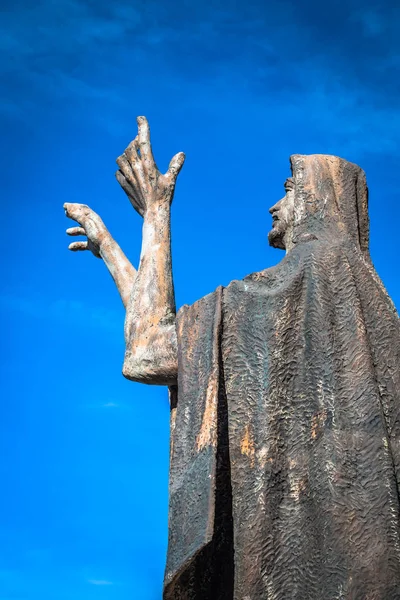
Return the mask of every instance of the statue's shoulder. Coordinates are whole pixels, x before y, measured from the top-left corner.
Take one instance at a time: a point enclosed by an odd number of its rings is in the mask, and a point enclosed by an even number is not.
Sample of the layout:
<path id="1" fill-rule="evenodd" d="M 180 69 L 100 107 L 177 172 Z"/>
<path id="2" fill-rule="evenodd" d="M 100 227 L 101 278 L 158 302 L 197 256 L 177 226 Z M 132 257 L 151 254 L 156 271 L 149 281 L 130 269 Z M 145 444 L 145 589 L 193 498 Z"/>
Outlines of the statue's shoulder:
<path id="1" fill-rule="evenodd" d="M 250 273 L 241 279 L 233 280 L 223 289 L 228 293 L 233 292 L 247 292 L 256 291 L 260 287 L 264 287 L 270 285 L 276 278 L 276 267 L 270 267 L 261 271 Z"/>
<path id="2" fill-rule="evenodd" d="M 232 281 L 227 288 L 232 290 L 239 291 L 266 294 L 273 293 L 278 291 L 287 285 L 303 271 L 311 251 L 311 243 L 306 249 L 296 248 L 285 256 L 280 262 L 275 265 L 260 271 L 250 273 L 242 279 Z"/>
<path id="3" fill-rule="evenodd" d="M 219 299 L 222 293 L 223 286 L 219 286 L 215 290 L 203 296 L 191 304 L 185 304 L 180 307 L 178 311 L 181 314 L 190 310 L 195 311 L 199 311 L 207 307 L 214 306 Z"/>
<path id="4" fill-rule="evenodd" d="M 257 272 L 253 272 L 245 276 L 241 281 L 244 285 L 251 283 L 259 283 L 266 284 L 276 280 L 276 278 L 281 278 L 283 273 L 287 271 L 287 269 L 291 267 L 292 260 L 288 260 L 286 255 L 280 262 L 272 266 Z"/>

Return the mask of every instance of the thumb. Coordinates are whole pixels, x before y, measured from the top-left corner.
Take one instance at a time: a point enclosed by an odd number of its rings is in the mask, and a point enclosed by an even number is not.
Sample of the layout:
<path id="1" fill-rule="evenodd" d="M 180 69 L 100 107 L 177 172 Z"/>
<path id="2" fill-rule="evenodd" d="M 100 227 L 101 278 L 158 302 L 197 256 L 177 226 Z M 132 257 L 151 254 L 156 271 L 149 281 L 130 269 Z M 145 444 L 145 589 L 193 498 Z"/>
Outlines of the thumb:
<path id="1" fill-rule="evenodd" d="M 179 152 L 171 159 L 168 170 L 166 174 L 168 176 L 172 179 L 176 179 L 176 178 L 180 171 L 184 163 L 185 159 L 185 155 L 183 152 Z"/>

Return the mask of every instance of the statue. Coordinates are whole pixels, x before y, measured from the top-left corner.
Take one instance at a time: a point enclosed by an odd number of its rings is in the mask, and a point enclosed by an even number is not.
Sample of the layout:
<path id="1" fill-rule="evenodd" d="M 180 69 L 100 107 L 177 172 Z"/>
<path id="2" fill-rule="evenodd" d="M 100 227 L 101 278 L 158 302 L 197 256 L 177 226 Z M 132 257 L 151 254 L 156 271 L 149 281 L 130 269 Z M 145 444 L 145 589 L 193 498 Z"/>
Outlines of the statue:
<path id="1" fill-rule="evenodd" d="M 221 288 L 176 313 L 170 255 L 170 209 L 177 177 L 185 159 L 182 152 L 173 157 L 166 175 L 158 172 L 151 150 L 148 123 L 144 117 L 138 117 L 138 135 L 118 159 L 117 179 L 137 212 L 144 217 L 142 250 L 138 272 L 133 268 L 100 219 L 87 205 L 65 204 L 66 215 L 80 224 L 66 231 L 70 235 L 85 235 L 88 241 L 71 243 L 70 250 L 90 250 L 105 261 L 126 307 L 124 376 L 134 381 L 168 386 L 171 400 L 171 451 L 169 541 L 163 598 L 178 600 L 391 600 L 400 599 L 400 330 L 398 316 L 369 257 L 368 192 L 364 173 L 358 166 L 338 157 L 323 155 L 293 155 L 290 159 L 292 175 L 285 181 L 285 197 L 270 209 L 273 223 L 268 242 L 287 253 L 279 264 Z"/>

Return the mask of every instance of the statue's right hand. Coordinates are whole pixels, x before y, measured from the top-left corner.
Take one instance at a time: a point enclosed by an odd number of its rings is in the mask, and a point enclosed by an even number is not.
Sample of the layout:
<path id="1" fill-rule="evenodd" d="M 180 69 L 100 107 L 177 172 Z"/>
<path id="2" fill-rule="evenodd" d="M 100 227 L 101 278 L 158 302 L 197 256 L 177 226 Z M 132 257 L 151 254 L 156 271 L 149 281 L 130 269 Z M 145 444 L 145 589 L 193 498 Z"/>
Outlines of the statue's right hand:
<path id="1" fill-rule="evenodd" d="M 145 117 L 139 116 L 137 120 L 138 126 L 138 135 L 129 145 L 123 154 L 116 159 L 119 169 L 116 173 L 116 178 L 127 195 L 133 207 L 143 217 L 149 209 L 171 204 L 173 198 L 177 177 L 184 163 L 185 157 L 183 152 L 176 154 L 170 162 L 169 168 L 165 174 L 160 173 L 154 159 L 151 146 L 149 124 Z"/>
<path id="2" fill-rule="evenodd" d="M 70 251 L 79 251 L 90 250 L 96 257 L 101 258 L 100 249 L 101 244 L 108 233 L 106 228 L 101 218 L 92 210 L 87 205 L 75 203 L 65 203 L 64 206 L 66 216 L 79 223 L 80 227 L 72 227 L 67 229 L 66 233 L 71 236 L 86 236 L 87 240 L 74 242 L 69 245 Z"/>

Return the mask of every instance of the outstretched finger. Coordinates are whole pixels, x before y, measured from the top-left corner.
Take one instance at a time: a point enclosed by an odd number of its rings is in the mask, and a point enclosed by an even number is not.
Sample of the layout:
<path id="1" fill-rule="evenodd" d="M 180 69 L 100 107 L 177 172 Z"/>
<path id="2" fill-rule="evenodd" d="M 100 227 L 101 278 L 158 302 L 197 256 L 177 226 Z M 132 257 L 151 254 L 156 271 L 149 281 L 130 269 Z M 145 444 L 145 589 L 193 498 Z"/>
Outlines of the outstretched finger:
<path id="1" fill-rule="evenodd" d="M 88 242 L 73 242 L 68 246 L 69 250 L 74 251 L 81 251 L 88 250 Z"/>
<path id="2" fill-rule="evenodd" d="M 154 160 L 151 147 L 150 136 L 150 130 L 149 125 L 147 119 L 143 116 L 137 117 L 138 129 L 138 138 L 140 154 L 143 158 L 146 165 L 147 162 L 148 166 L 154 166 Z"/>
<path id="3" fill-rule="evenodd" d="M 86 232 L 84 228 L 82 227 L 71 227 L 66 230 L 66 233 L 71 236 L 75 236 L 86 235 Z"/>
<path id="4" fill-rule="evenodd" d="M 172 179 L 176 179 L 176 178 L 180 171 L 184 163 L 185 159 L 185 155 L 183 152 L 179 152 L 171 159 L 168 170 L 166 174 L 168 176 Z"/>
<path id="5" fill-rule="evenodd" d="M 139 160 L 138 149 L 139 151 L 139 140 L 137 135 L 134 140 L 130 142 L 124 153 L 127 157 L 129 161 L 133 163 L 137 163 Z"/>

